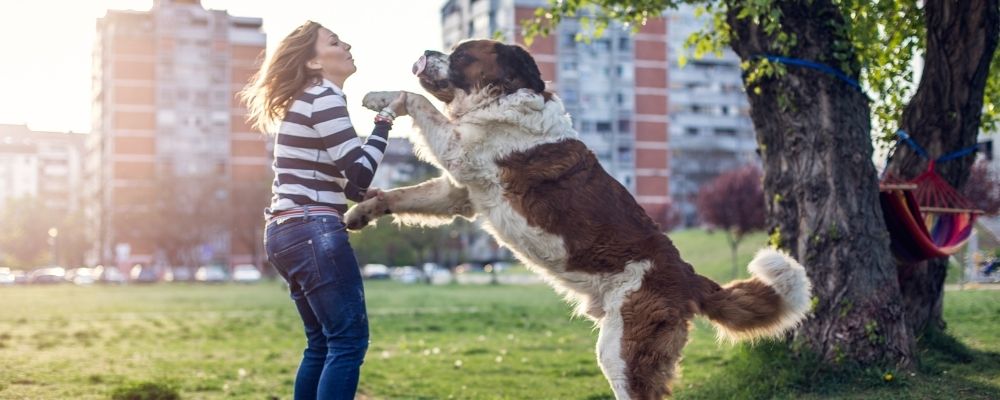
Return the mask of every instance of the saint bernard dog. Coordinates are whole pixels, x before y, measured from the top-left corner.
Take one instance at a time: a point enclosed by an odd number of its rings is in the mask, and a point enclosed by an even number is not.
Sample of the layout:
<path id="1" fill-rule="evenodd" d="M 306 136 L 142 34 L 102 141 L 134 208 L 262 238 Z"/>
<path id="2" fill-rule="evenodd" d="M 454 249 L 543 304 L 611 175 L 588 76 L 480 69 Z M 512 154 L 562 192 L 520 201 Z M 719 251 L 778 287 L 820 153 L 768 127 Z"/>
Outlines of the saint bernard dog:
<path id="1" fill-rule="evenodd" d="M 697 313 L 705 316 L 717 326 L 721 339 L 744 340 L 779 336 L 801 322 L 809 309 L 811 285 L 802 266 L 783 252 L 766 248 L 759 251 L 748 266 L 752 278 L 721 285 L 699 274 L 681 258 L 676 247 L 623 186 L 604 170 L 593 153 L 580 140 L 560 99 L 547 90 L 534 60 L 523 47 L 487 40 L 461 42 L 450 55 L 427 50 L 412 68 L 425 90 L 446 104 L 446 114 L 440 113 L 423 95 L 407 94 L 406 107 L 418 131 L 410 137 L 420 158 L 440 168 L 443 175 L 417 185 L 389 190 L 350 209 L 344 217 L 348 229 L 357 230 L 385 214 L 393 214 L 400 223 L 429 225 L 446 223 L 457 216 L 480 221 L 482 227 L 576 306 L 577 313 L 593 320 L 599 329 L 596 358 L 617 399 L 659 399 L 671 394 L 670 383 L 688 335 L 689 322 Z M 396 92 L 372 92 L 362 102 L 368 108 L 379 111 L 400 93 Z"/>

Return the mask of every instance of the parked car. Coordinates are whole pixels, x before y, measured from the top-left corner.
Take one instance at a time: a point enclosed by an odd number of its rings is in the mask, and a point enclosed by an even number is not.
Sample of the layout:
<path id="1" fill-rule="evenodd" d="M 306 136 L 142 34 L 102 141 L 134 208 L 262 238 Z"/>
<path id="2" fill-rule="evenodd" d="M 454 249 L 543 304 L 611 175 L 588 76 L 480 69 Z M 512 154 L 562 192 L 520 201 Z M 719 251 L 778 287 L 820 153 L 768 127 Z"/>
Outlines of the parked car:
<path id="1" fill-rule="evenodd" d="M 127 283 L 127 278 L 117 267 L 106 267 L 99 265 L 94 268 L 94 273 L 97 278 L 97 283 L 108 284 L 123 284 Z"/>
<path id="2" fill-rule="evenodd" d="M 15 277 L 12 270 L 8 268 L 4 267 L 0 267 L 0 286 L 6 286 L 15 284 Z"/>
<path id="3" fill-rule="evenodd" d="M 156 283 L 159 279 L 155 270 L 152 266 L 143 264 L 136 264 L 130 269 L 129 278 L 130 282 L 143 283 Z"/>
<path id="4" fill-rule="evenodd" d="M 452 283 L 454 278 L 452 273 L 446 268 L 439 268 L 433 270 L 429 275 L 429 283 L 433 285 L 442 285 Z"/>
<path id="5" fill-rule="evenodd" d="M 22 270 L 12 270 L 11 272 L 14 277 L 14 284 L 20 285 L 28 283 L 28 276 L 26 272 Z"/>
<path id="6" fill-rule="evenodd" d="M 214 265 L 206 265 L 199 267 L 195 274 L 195 280 L 199 282 L 216 283 L 226 282 L 227 278 L 226 271 L 222 266 Z"/>
<path id="7" fill-rule="evenodd" d="M 90 268 L 82 267 L 69 270 L 66 275 L 66 279 L 73 283 L 77 285 L 90 285 L 96 282 L 97 278 L 95 274 L 94 269 Z"/>
<path id="8" fill-rule="evenodd" d="M 185 266 L 175 266 L 171 267 L 167 267 L 164 273 L 163 280 L 167 282 L 185 282 L 194 280 L 194 273 L 192 268 Z"/>
<path id="9" fill-rule="evenodd" d="M 454 270 L 456 274 L 467 273 L 480 272 L 484 272 L 484 266 L 481 264 L 468 262 L 470 263 L 465 263 L 457 265 Z"/>
<path id="10" fill-rule="evenodd" d="M 390 278 L 393 280 L 408 284 L 426 281 L 425 280 L 425 276 L 422 271 L 412 266 L 402 266 L 394 268 L 390 274 Z"/>
<path id="11" fill-rule="evenodd" d="M 387 266 L 382 264 L 366 264 L 362 269 L 362 274 L 363 278 L 368 279 L 389 279 L 389 270 Z"/>
<path id="12" fill-rule="evenodd" d="M 233 267 L 232 279 L 234 282 L 249 283 L 260 281 L 262 277 L 260 270 L 252 264 L 238 264 Z"/>
<path id="13" fill-rule="evenodd" d="M 505 270 L 510 269 L 513 265 L 512 263 L 504 261 L 499 261 L 491 263 L 493 270 L 497 272 L 501 272 Z"/>
<path id="14" fill-rule="evenodd" d="M 29 274 L 29 282 L 33 284 L 54 284 L 67 282 L 65 278 L 66 273 L 64 268 L 60 267 L 48 267 L 44 268 L 40 268 L 33 271 Z"/>

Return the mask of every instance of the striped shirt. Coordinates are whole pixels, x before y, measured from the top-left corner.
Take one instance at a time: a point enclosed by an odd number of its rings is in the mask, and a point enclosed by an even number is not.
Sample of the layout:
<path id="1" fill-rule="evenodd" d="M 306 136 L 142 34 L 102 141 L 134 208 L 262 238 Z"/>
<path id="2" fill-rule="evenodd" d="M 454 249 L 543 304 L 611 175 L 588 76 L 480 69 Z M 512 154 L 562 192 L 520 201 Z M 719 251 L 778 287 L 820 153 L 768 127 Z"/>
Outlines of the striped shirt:
<path id="1" fill-rule="evenodd" d="M 273 171 L 275 177 L 272 187 L 273 196 L 270 207 L 264 211 L 268 219 L 276 212 L 306 205 L 320 205 L 332 207 L 343 213 L 347 211 L 347 200 L 362 201 L 385 151 L 390 123 L 378 122 L 374 130 L 365 143 L 358 137 L 349 119 L 345 96 L 340 88 L 325 78 L 322 83 L 310 87 L 297 97 L 288 109 L 275 138 Z"/>

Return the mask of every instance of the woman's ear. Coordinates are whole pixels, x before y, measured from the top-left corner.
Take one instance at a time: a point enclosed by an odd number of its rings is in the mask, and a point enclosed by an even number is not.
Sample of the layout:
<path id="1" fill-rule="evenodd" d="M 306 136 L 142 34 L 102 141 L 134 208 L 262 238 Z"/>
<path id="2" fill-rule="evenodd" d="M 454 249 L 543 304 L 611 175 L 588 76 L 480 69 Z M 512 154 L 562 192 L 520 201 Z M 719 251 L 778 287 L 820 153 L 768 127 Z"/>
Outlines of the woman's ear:
<path id="1" fill-rule="evenodd" d="M 322 65 L 318 62 L 317 58 L 314 58 L 308 61 L 305 64 L 308 69 L 315 71 L 318 71 L 322 69 Z"/>
<path id="2" fill-rule="evenodd" d="M 529 52 L 519 45 L 509 45 L 498 43 L 497 45 L 498 61 L 503 69 L 505 75 L 503 84 L 506 92 L 511 93 L 521 88 L 529 88 L 540 94 L 545 90 L 545 84 L 542 80 L 540 71 L 534 59 Z"/>

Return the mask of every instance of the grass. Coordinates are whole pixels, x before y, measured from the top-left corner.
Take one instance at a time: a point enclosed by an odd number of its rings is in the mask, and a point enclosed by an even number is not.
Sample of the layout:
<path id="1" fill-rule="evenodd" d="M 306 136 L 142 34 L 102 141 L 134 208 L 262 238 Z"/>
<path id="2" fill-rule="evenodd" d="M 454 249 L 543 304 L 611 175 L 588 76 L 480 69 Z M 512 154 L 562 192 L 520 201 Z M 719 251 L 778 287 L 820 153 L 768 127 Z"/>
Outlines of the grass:
<path id="1" fill-rule="evenodd" d="M 164 285 L 116 287 L 0 287 L 0 399 L 106 399 L 134 392 L 177 394 L 184 399 L 261 398 L 288 399 L 304 340 L 295 311 L 281 284 L 272 282 L 255 285 Z M 588 321 L 568 318 L 569 307 L 546 286 L 410 286 L 387 282 L 368 282 L 366 287 L 373 339 L 363 371 L 361 393 L 372 399 L 611 399 L 611 394 L 592 354 L 597 334 Z M 870 398 L 924 398 L 931 399 L 1000 398 L 1000 291 L 947 292 L 944 305 L 950 333 L 922 339 L 922 365 L 912 373 L 898 373 L 890 383 L 883 380 L 884 370 L 827 371 L 803 360 L 792 360 L 779 346 L 759 345 L 753 348 L 715 344 L 712 328 L 699 319 L 686 349 L 682 375 L 674 387 L 678 399 L 759 398 L 847 399 Z M 687 260 L 705 274 L 726 281 L 730 272 L 728 251 L 717 251 L 724 238 L 697 232 L 682 232 L 672 236 Z M 740 260 L 744 265 L 764 240 L 741 246 Z"/>

